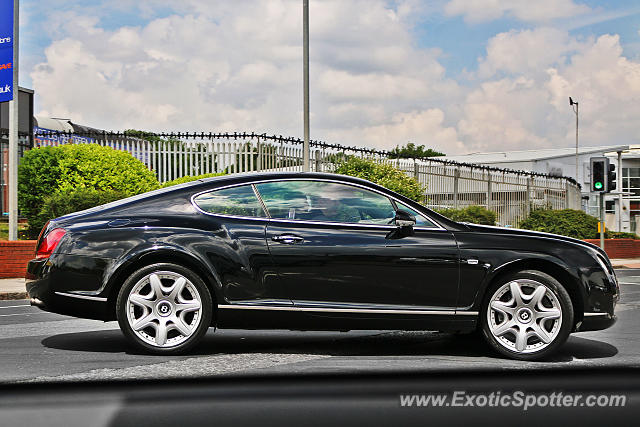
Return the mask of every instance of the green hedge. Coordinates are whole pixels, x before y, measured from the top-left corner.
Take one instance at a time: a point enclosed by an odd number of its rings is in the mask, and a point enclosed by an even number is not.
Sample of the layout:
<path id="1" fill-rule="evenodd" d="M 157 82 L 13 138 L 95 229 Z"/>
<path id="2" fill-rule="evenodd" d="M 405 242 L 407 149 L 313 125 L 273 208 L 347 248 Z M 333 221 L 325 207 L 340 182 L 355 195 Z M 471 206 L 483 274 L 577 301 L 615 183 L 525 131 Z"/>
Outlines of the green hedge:
<path id="1" fill-rule="evenodd" d="M 46 147 L 29 150 L 21 160 L 18 170 L 18 185 L 19 197 L 18 202 L 21 213 L 29 220 L 29 236 L 36 238 L 47 219 L 42 220 L 47 214 L 43 212 L 45 198 L 60 192 L 69 195 L 76 189 L 85 188 L 111 193 L 116 192 L 125 197 L 159 188 L 159 184 L 153 172 L 149 171 L 144 164 L 125 151 L 121 151 L 95 144 L 69 144 L 56 147 Z"/>
<path id="2" fill-rule="evenodd" d="M 598 238 L 598 234 L 597 229 L 598 219 L 580 210 L 567 209 L 561 210 L 545 210 L 541 209 L 532 211 L 529 217 L 519 224 L 519 228 L 562 235 L 579 239 L 585 239 Z"/>
<path id="3" fill-rule="evenodd" d="M 38 221 L 43 223 L 52 218 L 56 218 L 71 213 L 87 209 L 115 201 L 126 197 L 122 192 L 115 190 L 97 190 L 93 188 L 82 187 L 75 189 L 60 189 L 55 193 L 44 198 L 43 206 L 38 215 Z"/>
<path id="4" fill-rule="evenodd" d="M 225 175 L 225 173 L 211 173 L 207 174 L 203 174 L 195 176 L 186 176 L 169 181 L 161 185 L 164 188 L 169 187 L 169 186 L 181 184 L 189 182 L 200 179 L 212 177 Z"/>
<path id="5" fill-rule="evenodd" d="M 414 178 L 409 176 L 404 172 L 387 163 L 379 163 L 373 160 L 353 156 L 341 161 L 336 168 L 335 173 L 362 178 L 378 184 L 418 202 L 423 203 L 425 198 L 425 188 Z"/>
<path id="6" fill-rule="evenodd" d="M 434 210 L 437 212 L 453 221 L 487 225 L 495 225 L 496 219 L 497 218 L 496 213 L 481 206 L 469 206 L 469 207 L 458 209 L 440 209 Z"/>

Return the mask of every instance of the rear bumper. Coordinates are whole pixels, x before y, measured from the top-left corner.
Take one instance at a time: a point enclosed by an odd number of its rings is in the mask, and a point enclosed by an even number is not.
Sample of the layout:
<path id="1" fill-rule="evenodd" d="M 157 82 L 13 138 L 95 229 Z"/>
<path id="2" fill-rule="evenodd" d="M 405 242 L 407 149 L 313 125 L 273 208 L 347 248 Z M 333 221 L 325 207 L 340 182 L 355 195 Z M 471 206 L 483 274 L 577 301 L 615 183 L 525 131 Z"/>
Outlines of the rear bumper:
<path id="1" fill-rule="evenodd" d="M 49 259 L 35 259 L 28 262 L 27 269 L 26 289 L 32 304 L 43 310 L 60 314 L 99 320 L 110 320 L 108 299 L 94 292 L 87 292 L 72 290 L 66 290 L 59 282 L 65 278 L 64 271 L 59 270 Z"/>

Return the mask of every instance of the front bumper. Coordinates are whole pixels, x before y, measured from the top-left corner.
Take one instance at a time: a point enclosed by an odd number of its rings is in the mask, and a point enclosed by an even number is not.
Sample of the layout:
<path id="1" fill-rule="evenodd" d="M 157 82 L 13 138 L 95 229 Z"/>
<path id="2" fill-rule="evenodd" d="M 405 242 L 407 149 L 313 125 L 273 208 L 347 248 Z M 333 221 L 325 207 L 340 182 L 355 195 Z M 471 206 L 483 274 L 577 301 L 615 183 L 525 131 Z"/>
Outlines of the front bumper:
<path id="1" fill-rule="evenodd" d="M 606 329 L 614 325 L 617 321 L 617 317 L 615 314 L 605 313 L 585 313 L 582 321 L 577 324 L 575 328 L 575 332 L 580 332 L 601 330 Z"/>

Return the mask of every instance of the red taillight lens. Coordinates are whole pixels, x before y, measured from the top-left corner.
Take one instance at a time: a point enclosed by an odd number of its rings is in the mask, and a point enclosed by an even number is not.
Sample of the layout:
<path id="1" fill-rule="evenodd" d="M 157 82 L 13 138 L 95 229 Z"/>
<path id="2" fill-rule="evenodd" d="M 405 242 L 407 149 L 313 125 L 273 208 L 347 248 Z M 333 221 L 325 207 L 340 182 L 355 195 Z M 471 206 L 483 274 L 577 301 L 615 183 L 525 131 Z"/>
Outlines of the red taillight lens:
<path id="1" fill-rule="evenodd" d="M 50 257 L 53 251 L 56 247 L 66 232 L 65 230 L 60 228 L 56 228 L 47 234 L 41 242 L 37 250 L 36 254 L 36 258 L 46 258 Z"/>

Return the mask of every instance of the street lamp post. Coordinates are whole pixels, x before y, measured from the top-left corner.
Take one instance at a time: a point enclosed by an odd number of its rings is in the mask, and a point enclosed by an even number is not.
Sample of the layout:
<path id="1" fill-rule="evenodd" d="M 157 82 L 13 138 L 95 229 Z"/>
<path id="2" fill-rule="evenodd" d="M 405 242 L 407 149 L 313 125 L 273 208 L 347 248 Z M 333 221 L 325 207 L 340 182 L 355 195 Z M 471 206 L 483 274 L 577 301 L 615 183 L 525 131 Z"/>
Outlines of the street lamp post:
<path id="1" fill-rule="evenodd" d="M 573 107 L 575 105 L 573 109 L 576 116 L 576 124 L 575 139 L 576 143 L 575 160 L 575 178 L 578 182 L 579 163 L 578 140 L 578 120 L 579 106 L 578 102 L 573 100 L 572 97 L 569 97 L 569 105 Z"/>
<path id="2" fill-rule="evenodd" d="M 304 141 L 303 150 L 303 170 L 306 172 L 310 171 L 310 142 L 309 119 L 309 37 L 309 0 L 303 0 L 303 93 L 304 91 L 303 100 Z"/>

